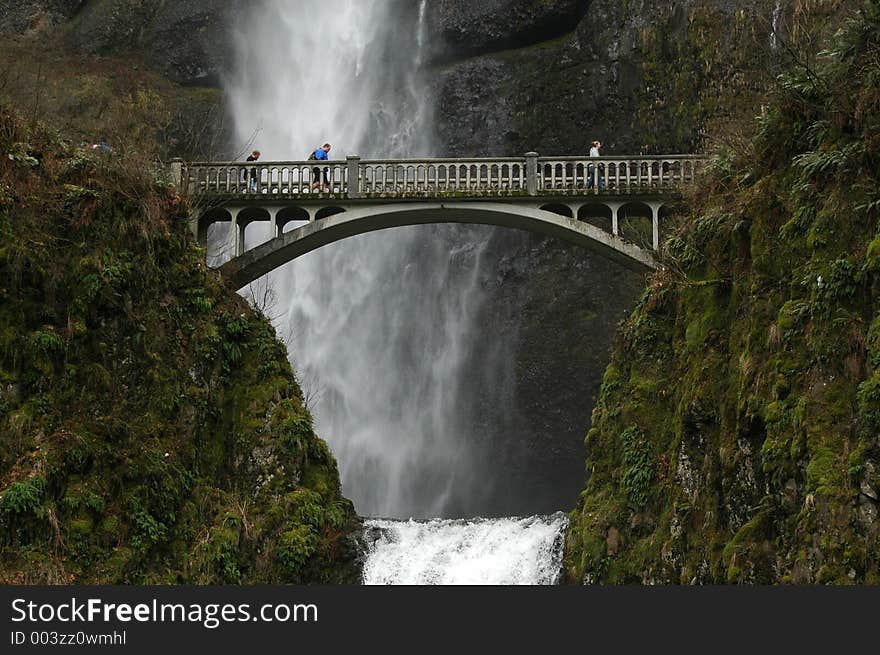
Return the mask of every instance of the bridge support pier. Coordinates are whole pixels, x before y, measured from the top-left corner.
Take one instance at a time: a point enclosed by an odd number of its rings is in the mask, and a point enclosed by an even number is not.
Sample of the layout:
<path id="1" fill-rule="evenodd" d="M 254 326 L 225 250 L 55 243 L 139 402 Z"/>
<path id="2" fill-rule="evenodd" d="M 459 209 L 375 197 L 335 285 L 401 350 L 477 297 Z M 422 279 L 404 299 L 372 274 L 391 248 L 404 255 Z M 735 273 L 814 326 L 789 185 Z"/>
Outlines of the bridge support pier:
<path id="1" fill-rule="evenodd" d="M 230 211 L 231 215 L 229 242 L 229 248 L 231 257 L 237 257 L 242 254 L 243 250 L 244 236 L 244 230 L 246 226 L 241 224 L 238 219 L 241 209 L 241 207 Z"/>
<path id="2" fill-rule="evenodd" d="M 619 236 L 618 210 L 622 207 L 624 203 L 620 202 L 605 202 L 606 205 L 611 211 L 612 234 L 615 236 Z"/>
<path id="3" fill-rule="evenodd" d="M 278 207 L 267 207 L 270 217 L 270 239 L 277 238 L 280 234 L 277 221 L 277 216 L 279 209 Z"/>
<path id="4" fill-rule="evenodd" d="M 659 212 L 663 204 L 654 202 L 647 203 L 651 210 L 652 214 L 652 247 L 655 252 L 659 251 Z"/>
<path id="5" fill-rule="evenodd" d="M 183 180 L 183 167 L 184 163 L 182 159 L 178 158 L 172 158 L 170 166 L 170 173 L 173 183 L 178 190 L 178 194 L 183 192 L 182 186 Z"/>

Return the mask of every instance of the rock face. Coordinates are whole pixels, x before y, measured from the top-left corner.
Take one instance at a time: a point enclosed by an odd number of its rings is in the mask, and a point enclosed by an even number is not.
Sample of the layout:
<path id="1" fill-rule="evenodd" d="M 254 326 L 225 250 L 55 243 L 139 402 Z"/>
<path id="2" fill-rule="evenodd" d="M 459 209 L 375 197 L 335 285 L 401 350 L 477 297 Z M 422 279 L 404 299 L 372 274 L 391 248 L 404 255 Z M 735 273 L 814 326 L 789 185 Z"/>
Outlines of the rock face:
<path id="1" fill-rule="evenodd" d="M 86 4 L 86 0 L 0 0 L 0 34 L 16 34 L 24 32 L 37 26 L 41 23 L 56 25 L 72 18 L 81 7 Z"/>
<path id="2" fill-rule="evenodd" d="M 16 34 L 48 26 L 62 26 L 61 35 L 69 40 L 78 51 L 90 54 L 129 56 L 142 60 L 173 81 L 190 85 L 219 86 L 221 73 L 228 64 L 232 28 L 239 13 L 247 7 L 246 3 L 230 0 L 215 2 L 204 0 L 168 3 L 161 0 L 26 0 L 22 2 L 3 0 L 0 4 L 0 33 Z M 52 32 L 52 38 L 58 38 L 59 32 Z"/>
<path id="3" fill-rule="evenodd" d="M 441 0 L 428 3 L 427 12 L 435 38 L 432 47 L 434 57 L 438 59 L 458 59 L 465 56 L 522 47 L 568 33 L 573 25 L 586 13 L 588 3 L 581 0 L 486 0 L 479 2 L 471 2 L 467 0 Z"/>
<path id="4" fill-rule="evenodd" d="M 111 0 L 103 2 L 86 2 L 73 24 L 72 38 L 79 49 L 85 52 L 99 54 L 140 53 L 155 68 L 177 83 L 219 86 L 221 73 L 228 64 L 231 37 L 229 30 L 244 5 L 236 1 L 218 2 L 203 0 L 169 3 L 158 0 Z"/>
<path id="5" fill-rule="evenodd" d="M 440 44 L 434 59 L 439 82 L 438 134 L 450 154 L 479 151 L 489 155 L 519 154 L 532 149 L 540 153 L 585 153 L 595 137 L 603 141 L 605 154 L 693 152 L 707 146 L 703 139 L 706 128 L 742 114 L 754 115 L 754 99 L 772 77 L 777 57 L 768 27 L 773 19 L 774 3 L 769 0 L 697 0 L 679 3 L 619 2 L 604 0 L 540 3 L 540 10 L 521 3 L 500 0 L 488 3 L 441 2 L 430 13 Z"/>

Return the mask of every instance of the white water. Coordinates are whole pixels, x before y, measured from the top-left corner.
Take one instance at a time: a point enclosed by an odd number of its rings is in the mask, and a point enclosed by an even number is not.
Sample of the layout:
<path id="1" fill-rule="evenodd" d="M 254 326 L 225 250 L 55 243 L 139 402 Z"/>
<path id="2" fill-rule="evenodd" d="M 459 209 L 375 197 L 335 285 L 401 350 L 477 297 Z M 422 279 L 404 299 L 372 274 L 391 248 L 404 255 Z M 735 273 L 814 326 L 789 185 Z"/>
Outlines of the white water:
<path id="1" fill-rule="evenodd" d="M 368 539 L 372 537 L 364 570 L 364 584 L 386 585 L 393 584 L 427 584 L 542 585 L 557 584 L 560 573 L 563 545 L 562 535 L 568 522 L 566 516 L 560 512 L 552 515 L 518 518 L 454 520 L 402 521 L 373 519 L 366 522 Z"/>
<path id="2" fill-rule="evenodd" d="M 339 463 L 344 492 L 361 515 L 412 517 L 471 515 L 491 490 L 487 450 L 473 430 L 468 402 L 474 394 L 464 372 L 475 356 L 485 370 L 502 369 L 491 363 L 504 349 L 475 354 L 472 336 L 483 328 L 475 323 L 484 298 L 480 282 L 480 262 L 487 239 L 479 229 L 438 226 L 389 230 L 355 237 L 313 252 L 268 276 L 279 302 L 266 310 L 285 339 L 319 435 L 327 440 Z M 236 72 L 227 84 L 240 152 L 260 149 L 264 160 L 301 159 L 326 140 L 332 144 L 330 158 L 432 155 L 430 87 L 420 74 L 426 38 L 426 0 L 400 25 L 397 12 L 414 5 L 388 0 L 265 0 L 254 4 L 239 29 L 235 52 Z M 559 567 L 555 544 L 562 527 L 561 518 L 531 518 L 387 524 L 387 534 L 400 536 L 368 556 L 369 580 L 465 583 L 551 583 Z M 497 374 L 491 385 L 499 415 L 510 389 Z M 266 228 L 255 222 L 249 228 L 244 241 L 247 248 L 267 238 Z"/>

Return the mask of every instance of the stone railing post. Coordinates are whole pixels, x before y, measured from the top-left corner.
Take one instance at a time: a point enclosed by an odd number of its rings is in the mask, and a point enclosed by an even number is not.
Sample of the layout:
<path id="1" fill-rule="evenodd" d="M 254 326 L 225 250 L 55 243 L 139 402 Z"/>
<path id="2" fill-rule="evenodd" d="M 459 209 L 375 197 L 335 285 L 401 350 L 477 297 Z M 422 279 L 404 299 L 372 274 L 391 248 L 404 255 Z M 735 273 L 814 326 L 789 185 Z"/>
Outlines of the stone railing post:
<path id="1" fill-rule="evenodd" d="M 179 192 L 183 191 L 182 186 L 183 160 L 179 158 L 173 158 L 170 165 L 170 169 L 172 180 Z"/>
<path id="2" fill-rule="evenodd" d="M 347 156 L 347 194 L 348 198 L 356 198 L 360 197 L 360 177 L 359 173 L 360 161 L 360 156 Z"/>
<path id="3" fill-rule="evenodd" d="M 538 153 L 534 152 L 529 152 L 525 154 L 526 162 L 526 186 L 528 195 L 537 195 L 538 187 L 538 181 L 537 177 L 538 173 Z"/>

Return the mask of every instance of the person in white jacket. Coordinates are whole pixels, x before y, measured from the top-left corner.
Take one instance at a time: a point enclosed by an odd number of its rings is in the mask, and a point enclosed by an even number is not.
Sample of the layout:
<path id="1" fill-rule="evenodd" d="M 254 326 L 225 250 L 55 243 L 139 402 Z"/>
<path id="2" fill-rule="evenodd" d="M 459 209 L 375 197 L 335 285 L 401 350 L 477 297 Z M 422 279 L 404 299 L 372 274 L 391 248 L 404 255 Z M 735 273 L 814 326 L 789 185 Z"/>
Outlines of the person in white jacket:
<path id="1" fill-rule="evenodd" d="M 592 157 L 600 157 L 600 150 L 602 146 L 599 140 L 592 141 L 589 155 Z M 594 175 L 595 165 L 591 163 L 588 166 L 588 188 L 593 188 L 594 182 Z M 602 165 L 600 165 L 597 172 L 598 182 L 598 189 L 605 189 L 603 174 L 602 173 Z"/>

